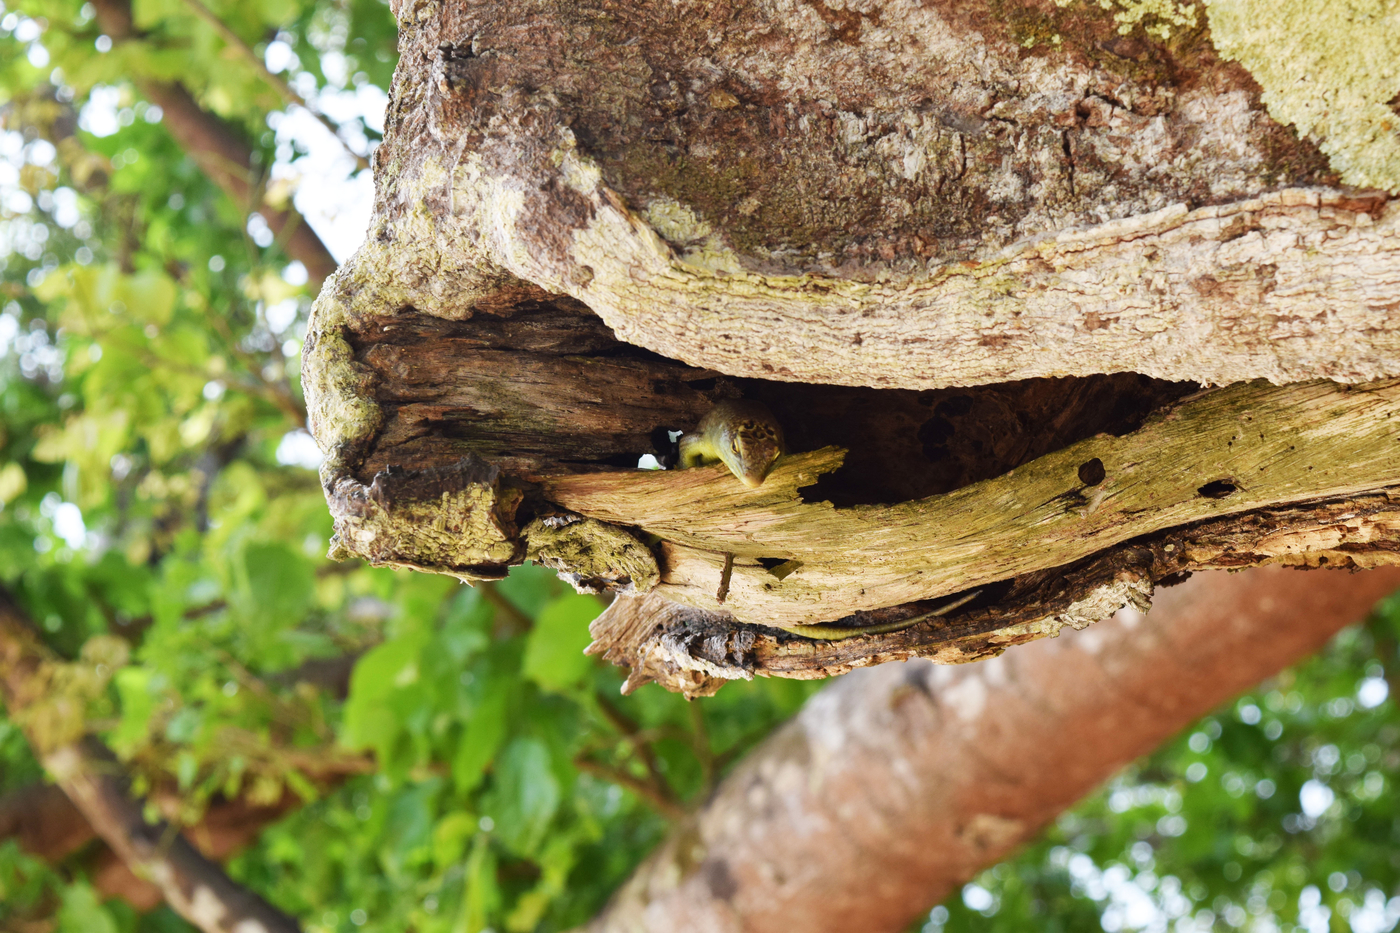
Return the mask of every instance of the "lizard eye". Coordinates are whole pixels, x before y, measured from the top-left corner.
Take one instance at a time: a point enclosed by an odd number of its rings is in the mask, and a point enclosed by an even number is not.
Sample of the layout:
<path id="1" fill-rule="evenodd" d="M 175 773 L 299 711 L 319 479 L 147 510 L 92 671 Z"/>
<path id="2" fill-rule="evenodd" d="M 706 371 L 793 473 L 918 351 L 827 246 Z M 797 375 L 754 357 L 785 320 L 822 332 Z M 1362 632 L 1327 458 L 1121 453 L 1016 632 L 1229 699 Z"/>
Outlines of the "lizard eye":
<path id="1" fill-rule="evenodd" d="M 739 450 L 739 443 L 737 439 L 730 442 L 731 452 L 738 454 Z"/>

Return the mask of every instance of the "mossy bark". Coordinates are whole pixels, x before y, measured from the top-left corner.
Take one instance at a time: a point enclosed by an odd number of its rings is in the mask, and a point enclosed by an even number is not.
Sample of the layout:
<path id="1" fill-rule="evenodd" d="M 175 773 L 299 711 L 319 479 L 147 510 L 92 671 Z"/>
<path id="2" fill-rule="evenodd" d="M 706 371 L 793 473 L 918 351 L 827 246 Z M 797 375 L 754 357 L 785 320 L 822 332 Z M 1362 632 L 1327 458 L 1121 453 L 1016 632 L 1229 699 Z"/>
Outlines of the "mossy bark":
<path id="1" fill-rule="evenodd" d="M 1321 150 L 1271 118 L 1249 73 L 1217 55 L 1205 19 L 1138 4 L 1024 4 L 810 5 L 399 2 L 402 37 L 370 241 L 323 289 L 302 356 L 312 430 L 328 454 L 322 477 L 337 521 L 336 553 L 471 578 L 495 578 L 527 556 L 550 563 L 579 585 L 681 601 L 661 666 L 720 678 L 758 671 L 810 677 L 907 650 L 950 659 L 1090 620 L 1111 604 L 1145 601 L 1156 578 L 1215 563 L 1219 556 L 1141 563 L 1134 548 L 1207 522 L 1274 522 L 1305 564 L 1332 553 L 1303 504 L 1326 510 L 1395 487 L 1395 387 L 1384 379 L 1400 375 L 1400 206 L 1384 191 L 1345 190 Z M 673 432 L 689 429 L 719 399 L 759 398 L 778 414 L 796 454 L 754 493 L 720 472 L 637 473 L 639 456 L 674 459 Z M 933 598 L 974 588 L 985 594 L 942 623 L 876 639 L 795 649 L 790 636 L 745 635 L 745 626 L 901 617 Z M 1388 519 L 1377 519 L 1347 553 L 1356 565 L 1392 559 Z M 720 625 L 746 646 L 680 637 L 699 623 Z M 1240 385 L 1180 402 L 1201 386 L 1262 379 L 1301 386 Z M 620 642 L 599 648 L 643 665 L 644 649 Z M 1065 583 L 1053 598 L 1027 582 L 1040 573 Z M 1106 475 L 1084 480 L 1080 468 L 1097 461 Z"/>

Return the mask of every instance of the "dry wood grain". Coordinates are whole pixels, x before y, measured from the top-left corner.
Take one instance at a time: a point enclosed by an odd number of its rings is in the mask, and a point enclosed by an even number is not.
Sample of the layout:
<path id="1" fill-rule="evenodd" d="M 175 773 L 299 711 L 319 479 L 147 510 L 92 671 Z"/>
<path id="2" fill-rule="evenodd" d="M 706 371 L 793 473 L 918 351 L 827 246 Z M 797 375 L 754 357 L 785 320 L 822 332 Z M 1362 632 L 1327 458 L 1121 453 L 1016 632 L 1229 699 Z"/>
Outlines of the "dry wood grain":
<path id="1" fill-rule="evenodd" d="M 634 525 L 678 545 L 664 555 L 659 595 L 700 608 L 719 608 L 714 598 L 725 553 L 737 555 L 724 608 L 739 620 L 783 626 L 833 620 L 857 612 L 965 591 L 1031 571 L 1062 566 L 1143 535 L 1197 521 L 1305 500 L 1349 495 L 1400 484 L 1400 382 L 1385 382 L 1356 387 L 1317 382 L 1279 387 L 1254 382 L 1208 392 L 1187 400 L 1125 437 L 1092 437 L 1004 474 L 944 495 L 895 505 L 839 507 L 802 500 L 798 490 L 839 463 L 839 452 L 830 450 L 791 455 L 755 491 L 742 487 L 721 467 L 664 474 L 596 474 L 555 477 L 544 484 L 547 497 L 565 508 L 600 520 Z M 1080 467 L 1096 459 L 1102 463 L 1107 477 L 1095 488 L 1079 480 Z M 780 579 L 768 570 L 775 561 L 800 560 L 801 566 Z"/>

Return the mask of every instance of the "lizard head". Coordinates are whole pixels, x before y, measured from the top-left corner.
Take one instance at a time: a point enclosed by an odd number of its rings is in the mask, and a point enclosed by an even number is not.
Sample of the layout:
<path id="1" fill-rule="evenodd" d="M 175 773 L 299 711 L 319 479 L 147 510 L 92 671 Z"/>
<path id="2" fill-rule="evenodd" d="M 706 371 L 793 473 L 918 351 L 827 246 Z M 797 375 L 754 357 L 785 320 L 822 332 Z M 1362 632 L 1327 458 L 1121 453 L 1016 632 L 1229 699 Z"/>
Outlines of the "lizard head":
<path id="1" fill-rule="evenodd" d="M 762 484 L 777 460 L 784 452 L 784 442 L 782 430 L 771 417 L 767 419 L 751 418 L 739 418 L 728 425 L 718 451 L 720 458 L 736 477 L 749 487 L 757 487 Z"/>

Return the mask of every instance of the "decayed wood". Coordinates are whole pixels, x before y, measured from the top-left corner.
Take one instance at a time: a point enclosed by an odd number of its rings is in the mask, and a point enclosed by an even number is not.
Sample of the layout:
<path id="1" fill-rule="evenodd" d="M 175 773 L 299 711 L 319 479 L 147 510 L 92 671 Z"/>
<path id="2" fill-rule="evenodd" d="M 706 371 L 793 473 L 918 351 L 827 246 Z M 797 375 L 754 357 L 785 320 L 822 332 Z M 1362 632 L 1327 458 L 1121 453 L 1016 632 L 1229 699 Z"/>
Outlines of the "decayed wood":
<path id="1" fill-rule="evenodd" d="M 589 225 L 575 231 L 575 244 L 562 264 L 548 265 L 549 255 L 512 249 L 511 272 L 585 301 L 624 339 L 674 358 L 738 375 L 806 382 L 917 388 L 969 385 L 1035 377 L 1128 371 L 1213 384 L 1257 378 L 1286 383 L 1317 376 L 1352 382 L 1399 374 L 1400 206 L 1379 193 L 1362 200 L 1345 191 L 1293 189 L 1195 210 L 1181 203 L 1150 214 L 1019 242 L 992 258 L 894 284 L 712 270 L 687 264 L 600 183 L 587 193 Z M 539 221 L 519 215 L 508 222 L 525 228 Z M 579 266 L 591 270 L 584 285 L 575 280 Z"/>
<path id="2" fill-rule="evenodd" d="M 1316 147 L 1270 119 L 1247 72 L 1215 55 L 1204 19 L 1127 28 L 1095 5 L 952 3 L 883 6 L 877 17 L 733 2 L 522 5 L 483 0 L 427 8 L 399 2 L 403 55 L 377 168 L 377 206 L 369 242 L 322 290 L 303 347 L 304 386 L 337 529 L 336 553 L 470 577 L 494 577 L 533 554 L 586 587 L 643 590 L 749 623 L 791 624 L 905 612 L 936 596 L 1057 573 L 1079 584 L 1050 615 L 1070 625 L 1150 585 L 1150 574 L 1113 592 L 1066 570 L 1139 538 L 1215 517 L 1381 490 L 1395 484 L 1391 385 L 1228 389 L 1120 438 L 1185 387 L 1132 376 L 950 388 L 1032 375 L 1139 372 L 1199 382 L 1328 378 L 1350 383 L 1400 374 L 1400 206 L 1383 192 L 1345 190 Z M 720 471 L 649 475 L 628 470 L 644 453 L 668 460 L 671 432 L 690 428 L 716 400 L 743 395 L 770 403 L 799 454 L 748 497 Z M 715 641 L 672 642 L 673 654 L 743 668 Z M 830 671 L 844 663 L 783 648 L 771 664 Z M 725 602 L 717 605 L 723 566 L 733 561 Z M 817 450 L 848 448 L 844 468 Z M 1006 626 L 1032 622 L 1007 603 Z"/>
<path id="3" fill-rule="evenodd" d="M 456 575 L 465 580 L 502 578 L 511 564 L 520 563 L 524 553 L 513 519 L 523 494 L 505 483 L 498 468 L 469 456 L 447 467 L 413 471 L 390 468 L 377 473 L 369 485 L 344 476 L 334 479 L 327 487 L 327 498 L 336 526 L 329 553 L 334 557 L 362 556 L 378 565 L 411 567 Z"/>
<path id="4" fill-rule="evenodd" d="M 1255 382 L 1207 392 L 1181 403 L 1126 437 L 1092 437 L 997 477 L 943 495 L 894 505 L 839 508 L 802 499 L 798 490 L 838 463 L 840 452 L 828 450 L 792 455 L 780 463 L 763 486 L 750 491 L 720 467 L 661 474 L 594 474 L 556 477 L 544 483 L 546 497 L 571 510 L 603 521 L 628 523 L 675 543 L 663 556 L 659 595 L 700 608 L 720 608 L 715 598 L 725 553 L 737 555 L 724 608 L 742 621 L 776 625 L 799 625 L 973 589 L 1034 570 L 1063 566 L 1139 536 L 1192 522 L 1295 502 L 1356 494 L 1400 484 L 1400 381 L 1353 387 L 1321 382 L 1275 387 Z M 1107 475 L 1092 488 L 1080 479 L 1080 468 L 1097 459 Z M 772 565 L 787 560 L 801 563 L 779 579 Z"/>
<path id="5" fill-rule="evenodd" d="M 1371 495 L 1260 510 L 1241 517 L 1215 519 L 1151 535 L 1063 567 L 1031 572 L 997 583 L 967 606 L 899 632 L 834 641 L 815 639 L 738 622 L 731 614 L 683 606 L 655 593 L 639 598 L 619 598 L 590 626 L 595 640 L 589 651 L 630 669 L 624 693 L 652 681 L 691 697 L 711 695 L 729 680 L 766 676 L 813 679 L 838 675 L 859 667 L 920 657 L 940 663 L 964 663 L 998 655 L 1008 647 L 1059 634 L 1064 628 L 1081 629 L 1125 607 L 1145 612 L 1158 584 L 1170 584 L 1198 571 L 1269 565 L 1358 570 L 1400 564 L 1400 486 Z M 923 613 L 936 604 L 918 603 L 847 617 L 843 624 L 871 625 Z"/>
<path id="6" fill-rule="evenodd" d="M 1111 13 L 1092 7 L 1062 14 L 1026 2 L 1023 17 L 963 3 L 882 8 L 877 25 L 842 34 L 817 17 L 722 1 L 698 6 L 635 2 L 595 17 L 578 8 L 485 2 L 451 5 L 425 20 L 404 6 L 405 59 L 424 64 L 400 74 L 386 148 L 395 171 L 384 181 L 373 243 L 352 264 L 357 317 L 390 317 L 405 299 L 426 313 L 455 318 L 522 282 L 583 301 L 626 340 L 703 367 L 765 379 L 925 388 L 1064 374 L 1129 371 L 1216 384 L 1252 378 L 1366 380 L 1400 371 L 1400 338 L 1391 319 L 1400 266 L 1397 214 L 1384 193 L 1341 190 L 1317 151 L 1268 118 L 1245 71 L 1216 57 L 1203 23 L 1124 38 Z"/>
<path id="7" fill-rule="evenodd" d="M 370 243 L 345 267 L 313 321 L 304 364 L 312 376 L 336 365 L 334 344 L 318 337 L 344 324 L 360 334 L 394 324 L 405 308 L 451 320 L 551 293 L 572 295 L 603 316 L 622 338 L 704 367 L 762 378 L 892 386 L 968 385 L 1035 375 L 1127 371 L 1216 383 L 1252 378 L 1362 380 L 1395 373 L 1400 361 L 1391 311 L 1400 271 L 1395 209 L 1383 194 L 1342 190 L 1313 145 L 1268 118 L 1247 72 L 1216 57 L 1203 23 L 1123 36 L 1110 11 L 959 3 L 886 8 L 873 23 L 844 32 L 809 14 L 738 3 L 627 3 L 597 17 L 570 3 L 531 7 L 489 0 L 444 6 L 431 18 L 403 5 L 403 57 L 380 161 L 379 196 Z"/>
<path id="8" fill-rule="evenodd" d="M 366 376 L 365 400 L 379 406 L 382 423 L 354 473 L 364 481 L 390 466 L 411 470 L 442 466 L 470 453 L 529 480 L 552 474 L 634 467 L 645 453 L 669 462 L 676 450 L 667 432 L 689 431 L 720 399 L 741 396 L 764 402 L 780 418 L 793 449 L 810 450 L 834 444 L 849 449 L 843 470 L 821 478 L 820 495 L 841 504 L 902 501 L 947 491 L 996 474 L 1095 433 L 1131 431 L 1150 412 L 1193 388 L 1130 375 L 1018 382 L 996 386 L 916 392 L 736 379 L 670 361 L 616 340 L 596 316 L 574 302 L 540 303 L 452 322 L 404 312 L 392 326 L 351 335 L 353 359 Z M 331 437 L 341 424 L 327 424 L 323 430 Z"/>

